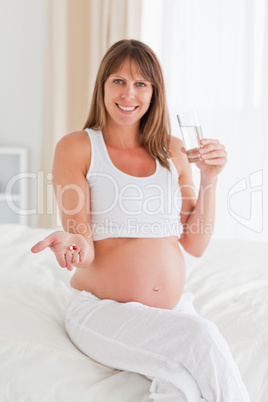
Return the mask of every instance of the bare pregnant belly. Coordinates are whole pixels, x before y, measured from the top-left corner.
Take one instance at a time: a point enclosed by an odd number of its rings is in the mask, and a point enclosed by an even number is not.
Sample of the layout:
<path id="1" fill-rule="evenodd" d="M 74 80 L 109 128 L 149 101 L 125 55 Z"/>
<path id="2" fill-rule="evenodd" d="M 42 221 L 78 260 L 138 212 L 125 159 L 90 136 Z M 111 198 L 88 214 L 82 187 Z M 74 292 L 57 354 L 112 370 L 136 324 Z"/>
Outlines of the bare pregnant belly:
<path id="1" fill-rule="evenodd" d="M 94 243 L 95 249 L 95 258 L 93 263 L 87 268 L 78 268 L 73 276 L 71 280 L 71 286 L 77 289 L 89 291 L 101 299 L 111 299 L 120 302 L 127 302 L 134 301 L 154 307 L 171 309 L 176 305 L 180 298 L 183 291 L 185 276 L 185 263 L 176 237 L 167 237 L 169 238 L 151 239 L 108 239 L 99 241 Z"/>

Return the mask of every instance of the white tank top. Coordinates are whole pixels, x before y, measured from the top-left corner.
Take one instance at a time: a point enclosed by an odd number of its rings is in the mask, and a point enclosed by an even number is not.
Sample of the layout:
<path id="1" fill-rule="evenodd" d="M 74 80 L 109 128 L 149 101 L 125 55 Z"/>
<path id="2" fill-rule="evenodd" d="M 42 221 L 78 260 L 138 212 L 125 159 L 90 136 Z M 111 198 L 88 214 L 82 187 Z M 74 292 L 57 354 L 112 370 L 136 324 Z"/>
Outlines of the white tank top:
<path id="1" fill-rule="evenodd" d="M 178 172 L 173 162 L 169 159 L 171 171 L 161 165 L 156 158 L 156 170 L 152 175 L 144 177 L 138 177 L 127 174 L 115 167 L 110 158 L 103 137 L 102 132 L 91 129 L 86 129 L 91 142 L 91 163 L 86 177 L 90 188 L 90 210 L 92 235 L 94 241 L 110 238 L 157 238 L 175 236 L 179 238 L 182 232 L 182 226 L 180 222 L 181 198 L 181 193 L 178 181 Z"/>

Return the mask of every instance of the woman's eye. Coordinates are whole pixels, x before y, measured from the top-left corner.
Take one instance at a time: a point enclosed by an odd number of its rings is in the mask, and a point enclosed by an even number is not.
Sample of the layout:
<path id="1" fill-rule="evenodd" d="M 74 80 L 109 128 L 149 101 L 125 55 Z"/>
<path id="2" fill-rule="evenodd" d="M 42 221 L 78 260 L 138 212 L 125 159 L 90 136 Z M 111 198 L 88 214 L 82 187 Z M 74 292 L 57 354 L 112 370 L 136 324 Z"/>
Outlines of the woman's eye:
<path id="1" fill-rule="evenodd" d="M 121 84 L 123 81 L 119 79 L 115 79 L 113 82 L 116 84 Z"/>
<path id="2" fill-rule="evenodd" d="M 137 86 L 141 87 L 145 87 L 147 85 L 143 82 L 137 82 Z"/>

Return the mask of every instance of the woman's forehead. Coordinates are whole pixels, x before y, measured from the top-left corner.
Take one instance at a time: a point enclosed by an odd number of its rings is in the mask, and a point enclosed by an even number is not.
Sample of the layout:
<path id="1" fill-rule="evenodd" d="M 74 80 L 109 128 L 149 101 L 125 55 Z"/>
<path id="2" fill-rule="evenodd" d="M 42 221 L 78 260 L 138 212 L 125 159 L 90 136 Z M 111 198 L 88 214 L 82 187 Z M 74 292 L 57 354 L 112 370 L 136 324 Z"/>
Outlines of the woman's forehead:
<path id="1" fill-rule="evenodd" d="M 124 60 L 118 68 L 113 71 L 110 75 L 130 74 L 131 78 L 136 79 L 141 79 L 150 81 L 148 76 L 142 71 L 138 63 L 133 59 L 127 58 L 129 59 Z"/>

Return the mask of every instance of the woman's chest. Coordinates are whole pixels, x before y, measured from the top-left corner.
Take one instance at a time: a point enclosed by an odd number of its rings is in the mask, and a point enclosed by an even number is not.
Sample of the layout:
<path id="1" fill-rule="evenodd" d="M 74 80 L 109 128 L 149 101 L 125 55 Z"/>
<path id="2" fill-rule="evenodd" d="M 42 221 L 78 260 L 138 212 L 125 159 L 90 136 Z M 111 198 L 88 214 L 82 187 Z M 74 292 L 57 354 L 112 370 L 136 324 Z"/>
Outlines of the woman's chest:
<path id="1" fill-rule="evenodd" d="M 122 172 L 131 176 L 142 177 L 147 177 L 153 175 L 156 170 L 156 161 L 146 150 L 142 148 L 138 148 L 137 150 L 133 151 L 124 150 L 124 151 L 111 147 L 107 147 L 108 154 L 114 166 Z"/>

